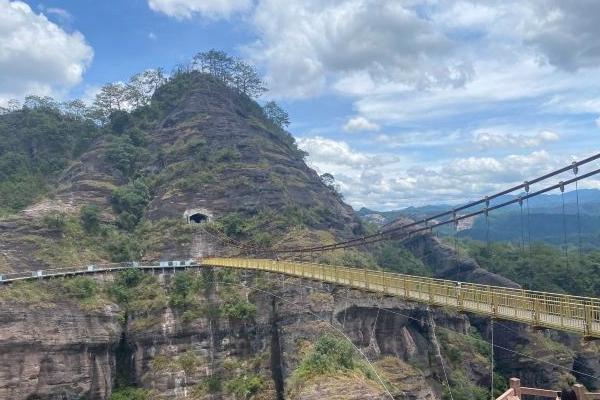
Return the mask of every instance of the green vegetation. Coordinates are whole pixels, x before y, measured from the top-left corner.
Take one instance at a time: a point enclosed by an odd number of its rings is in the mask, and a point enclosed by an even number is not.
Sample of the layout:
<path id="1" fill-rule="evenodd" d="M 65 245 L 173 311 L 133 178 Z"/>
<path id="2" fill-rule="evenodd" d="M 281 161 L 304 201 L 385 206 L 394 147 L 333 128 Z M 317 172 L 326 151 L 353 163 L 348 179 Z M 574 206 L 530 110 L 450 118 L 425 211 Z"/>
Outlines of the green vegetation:
<path id="1" fill-rule="evenodd" d="M 99 129 L 90 121 L 74 113 L 65 104 L 61 104 L 48 97 L 29 96 L 21 109 L 0 116 L 0 207 L 6 212 L 14 212 L 22 209 L 49 192 L 49 182 L 57 177 L 72 160 L 79 156 L 100 133 Z"/>
<path id="2" fill-rule="evenodd" d="M 224 303 L 222 306 L 223 315 L 233 320 L 242 321 L 248 321 L 254 318 L 257 310 L 255 305 L 242 298 L 237 290 L 227 290 L 223 291 Z"/>
<path id="3" fill-rule="evenodd" d="M 255 394 L 261 390 L 264 386 L 263 378 L 259 375 L 255 374 L 244 375 L 234 378 L 228 381 L 225 388 L 227 392 L 233 394 L 236 399 L 249 399 Z"/>
<path id="4" fill-rule="evenodd" d="M 152 316 L 155 312 L 163 309 L 167 304 L 167 295 L 154 276 L 137 269 L 130 269 L 119 272 L 113 283 L 108 288 L 108 292 L 113 299 L 124 308 L 126 313 L 135 313 L 148 316 Z"/>
<path id="5" fill-rule="evenodd" d="M 150 400 L 152 397 L 152 393 L 150 390 L 132 387 L 121 387 L 114 390 L 111 395 L 110 400 Z"/>
<path id="6" fill-rule="evenodd" d="M 72 278 L 64 280 L 63 285 L 65 294 L 70 297 L 82 300 L 89 299 L 98 294 L 99 290 L 98 283 L 93 278 L 81 276 L 77 276 Z"/>
<path id="7" fill-rule="evenodd" d="M 363 373 L 368 378 L 372 378 L 372 372 L 365 362 L 357 357 L 355 348 L 344 338 L 331 335 L 323 335 L 318 339 L 310 353 L 301 362 L 294 374 L 294 379 L 303 381 L 315 376 L 339 373 L 339 372 L 346 373 L 354 371 Z"/>
<path id="8" fill-rule="evenodd" d="M 284 129 L 290 124 L 289 116 L 286 111 L 281 108 L 277 103 L 273 101 L 268 101 L 263 107 L 263 111 L 266 117 L 274 124 L 278 127 Z"/>
<path id="9" fill-rule="evenodd" d="M 251 246 L 266 248 L 270 247 L 292 229 L 328 227 L 335 222 L 335 217 L 330 210 L 322 207 L 304 208 L 291 205 L 278 210 L 266 209 L 258 210 L 250 214 L 240 212 L 226 214 L 206 228 L 215 230 L 237 241 L 244 242 Z"/>
<path id="10" fill-rule="evenodd" d="M 398 243 L 394 242 L 385 242 L 372 251 L 377 264 L 382 268 L 389 271 L 406 274 L 425 276 L 432 276 L 432 272 L 430 268 L 424 264 L 421 260 L 415 257 Z"/>
<path id="11" fill-rule="evenodd" d="M 16 282 L 3 288 L 0 291 L 0 301 L 7 301 L 26 304 L 34 304 L 38 306 L 51 308 L 62 302 L 70 302 L 74 304 L 79 305 L 82 309 L 90 311 L 98 310 L 109 301 L 104 291 L 104 287 L 91 277 L 79 276 L 64 278 L 48 281 L 28 281 Z"/>
<path id="12" fill-rule="evenodd" d="M 473 369 L 484 370 L 491 368 L 491 345 L 482 338 L 480 334 L 475 328 L 471 327 L 467 336 L 446 328 L 438 329 L 437 336 L 443 354 L 450 363 L 446 367 L 449 372 L 448 380 L 452 390 L 452 394 L 455 400 L 486 400 L 489 396 L 489 387 L 485 388 L 478 386 L 469 378 L 473 373 L 468 372 Z M 494 376 L 494 398 L 505 392 L 507 380 L 496 370 Z M 443 394 L 445 400 L 450 399 L 450 394 L 446 385 Z"/>
<path id="13" fill-rule="evenodd" d="M 491 243 L 489 247 L 484 243 L 472 241 L 463 241 L 469 252 L 483 268 L 499 274 L 517 282 L 529 289 L 551 292 L 566 293 L 587 296 L 594 296 L 600 293 L 600 251 L 585 252 L 580 255 L 576 249 L 569 249 L 568 266 L 562 249 L 539 243 L 534 244 L 530 251 L 528 247 L 524 249 L 508 243 Z"/>
<path id="14" fill-rule="evenodd" d="M 100 210 L 98 206 L 94 205 L 85 205 L 80 211 L 80 219 L 84 229 L 88 233 L 97 233 L 100 227 Z"/>
<path id="15" fill-rule="evenodd" d="M 136 180 L 130 184 L 120 187 L 114 191 L 111 200 L 114 211 L 118 214 L 118 226 L 129 231 L 133 230 L 143 216 L 146 206 L 150 200 L 150 191 L 147 185 L 141 180 Z"/>
<path id="16" fill-rule="evenodd" d="M 221 378 L 215 375 L 211 375 L 203 379 L 200 383 L 196 384 L 192 390 L 192 399 L 200 399 L 204 398 L 206 394 L 215 394 L 221 392 L 222 388 L 222 382 Z"/>
<path id="17" fill-rule="evenodd" d="M 449 377 L 448 377 L 453 395 L 451 396 L 447 386 L 444 384 L 443 395 L 443 399 L 448 400 L 452 399 L 457 400 L 488 400 L 490 396 L 489 389 L 484 388 L 471 382 L 464 370 L 458 369 L 450 370 Z"/>
<path id="18" fill-rule="evenodd" d="M 158 372 L 166 372 L 170 373 L 181 370 L 187 375 L 190 375 L 196 372 L 200 364 L 199 358 L 191 349 L 181 354 L 174 357 L 169 357 L 162 354 L 157 355 L 152 359 L 151 364 L 153 371 Z"/>
<path id="19" fill-rule="evenodd" d="M 106 150 L 106 160 L 125 177 L 131 177 L 136 171 L 143 157 L 146 153 L 142 147 L 136 144 L 129 136 L 114 138 Z"/>

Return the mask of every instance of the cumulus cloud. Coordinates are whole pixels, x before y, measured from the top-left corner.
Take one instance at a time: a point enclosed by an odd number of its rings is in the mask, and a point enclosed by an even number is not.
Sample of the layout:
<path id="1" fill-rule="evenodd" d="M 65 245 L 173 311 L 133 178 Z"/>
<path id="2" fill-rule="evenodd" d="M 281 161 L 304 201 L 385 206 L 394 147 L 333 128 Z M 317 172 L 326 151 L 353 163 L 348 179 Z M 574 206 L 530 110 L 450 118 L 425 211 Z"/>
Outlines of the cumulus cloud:
<path id="1" fill-rule="evenodd" d="M 253 42 L 241 47 L 266 74 L 271 97 L 298 98 L 322 95 L 344 96 L 351 101 L 356 116 L 344 123 L 344 131 L 378 131 L 368 138 L 347 136 L 348 142 L 329 139 L 322 136 L 300 139 L 299 145 L 310 153 L 308 161 L 321 172 L 332 172 L 342 184 L 347 199 L 354 205 L 381 206 L 391 208 L 418 203 L 464 200 L 467 193 L 474 197 L 540 174 L 565 158 L 566 152 L 583 153 L 596 140 L 580 128 L 600 114 L 599 90 L 598 21 L 600 3 L 594 0 L 567 2 L 556 0 L 464 0 L 449 2 L 422 0 L 288 0 L 283 7 L 279 0 L 257 0 L 214 12 L 211 1 L 203 2 L 206 9 L 182 0 L 148 0 L 154 9 L 181 19 L 197 14 L 211 18 L 228 16 L 239 11 L 256 36 Z M 543 152 L 517 153 L 522 149 L 541 147 L 560 140 L 573 147 L 560 149 L 561 157 Z M 402 157 L 372 150 L 377 146 L 403 151 Z M 463 157 L 466 152 L 485 150 L 485 156 Z M 313 132 L 324 132 L 329 130 L 313 126 Z M 583 140 L 568 141 L 576 135 Z"/>
<path id="2" fill-rule="evenodd" d="M 59 93 L 79 83 L 86 68 L 92 60 L 93 50 L 86 42 L 82 34 L 78 32 L 67 32 L 47 19 L 43 14 L 36 14 L 26 3 L 19 1 L 0 0 L 0 103 L 5 102 L 10 98 L 18 98 L 27 94 L 50 95 Z"/>
<path id="3" fill-rule="evenodd" d="M 370 121 L 367 118 L 360 116 L 354 117 L 349 119 L 342 129 L 347 132 L 371 131 L 376 131 L 380 129 L 379 125 Z"/>
<path id="4" fill-rule="evenodd" d="M 596 67 L 600 61 L 600 45 L 597 40 L 600 35 L 600 26 L 598 22 L 600 15 L 600 2 L 593 0 L 584 0 L 575 2 L 558 0 L 542 1 L 534 1 L 536 18 L 527 21 L 525 25 L 525 38 L 527 42 L 536 47 L 549 63 L 557 67 L 570 71 L 588 67 Z"/>
<path id="5" fill-rule="evenodd" d="M 522 147 L 522 148 L 539 146 L 543 143 L 557 141 L 560 137 L 558 133 L 548 130 L 543 130 L 534 135 L 528 135 L 514 134 L 503 132 L 483 131 L 476 132 L 476 135 L 473 141 L 478 147 L 486 149 L 494 149 L 510 147 Z"/>
<path id="6" fill-rule="evenodd" d="M 178 19 L 187 19 L 191 18 L 195 15 L 199 15 L 210 18 L 228 18 L 231 14 L 248 10 L 252 5 L 252 0 L 148 0 L 148 5 L 153 11 L 162 13 Z"/>
<path id="7" fill-rule="evenodd" d="M 328 169 L 323 167 L 327 164 L 335 165 L 353 168 L 361 168 L 370 164 L 370 157 L 360 152 L 352 150 L 346 142 L 333 140 L 318 136 L 311 138 L 301 138 L 297 140 L 298 146 L 309 154 L 309 162 L 316 166 L 319 170 Z"/>
<path id="8" fill-rule="evenodd" d="M 249 53 L 266 66 L 270 87 L 277 93 L 289 96 L 309 96 L 320 92 L 330 80 L 333 84 L 347 76 L 361 74 L 376 83 L 396 82 L 412 87 L 460 86 L 469 80 L 472 72 L 469 63 L 462 58 L 454 58 L 452 51 L 455 44 L 451 38 L 433 27 L 430 20 L 419 14 L 417 10 L 402 2 L 373 0 L 319 1 L 289 1 L 284 8 L 278 0 L 262 0 L 258 4 L 252 18 L 260 39 L 250 47 Z"/>
<path id="9" fill-rule="evenodd" d="M 501 190 L 568 164 L 575 158 L 568 156 L 559 157 L 543 150 L 522 154 L 509 154 L 504 156 L 486 157 L 456 157 L 438 161 L 426 162 L 416 159 L 391 155 L 387 153 L 369 153 L 358 150 L 344 142 L 318 137 L 298 139 L 300 147 L 308 153 L 308 163 L 320 173 L 328 172 L 333 174 L 340 185 L 347 201 L 355 207 L 367 207 L 379 209 L 395 209 L 407 206 L 437 203 L 459 203 Z M 599 186 L 599 181 L 586 182 L 588 187 Z M 581 154 L 579 160 L 587 154 Z"/>

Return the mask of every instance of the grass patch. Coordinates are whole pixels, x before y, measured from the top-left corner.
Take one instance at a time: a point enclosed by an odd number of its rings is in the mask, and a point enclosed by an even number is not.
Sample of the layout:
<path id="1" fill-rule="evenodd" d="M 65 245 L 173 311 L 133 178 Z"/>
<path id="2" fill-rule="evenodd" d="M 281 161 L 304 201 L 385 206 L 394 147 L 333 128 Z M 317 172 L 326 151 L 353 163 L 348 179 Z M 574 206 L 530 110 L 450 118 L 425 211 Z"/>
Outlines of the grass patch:
<path id="1" fill-rule="evenodd" d="M 121 387 L 114 390 L 111 395 L 110 400 L 150 400 L 153 398 L 153 394 L 151 390 L 139 388 L 129 387 Z"/>
<path id="2" fill-rule="evenodd" d="M 314 379 L 325 376 L 342 374 L 347 375 L 358 375 L 369 380 L 375 379 L 373 373 L 369 366 L 363 360 L 358 357 L 352 344 L 344 338 L 333 335 L 327 334 L 320 337 L 316 342 L 312 348 L 302 360 L 299 366 L 292 374 L 289 385 L 291 392 L 297 391 L 307 382 Z"/>

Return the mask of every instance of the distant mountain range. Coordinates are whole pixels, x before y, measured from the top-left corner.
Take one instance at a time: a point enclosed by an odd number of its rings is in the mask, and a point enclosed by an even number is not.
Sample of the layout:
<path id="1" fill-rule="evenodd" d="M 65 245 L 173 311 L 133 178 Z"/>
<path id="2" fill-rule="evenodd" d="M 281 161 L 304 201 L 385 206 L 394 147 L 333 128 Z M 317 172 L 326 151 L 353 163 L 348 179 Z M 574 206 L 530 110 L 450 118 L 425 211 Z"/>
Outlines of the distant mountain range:
<path id="1" fill-rule="evenodd" d="M 489 213 L 489 234 L 490 240 L 512 241 L 520 242 L 523 238 L 526 242 L 530 236 L 532 241 L 542 241 L 554 244 L 564 244 L 565 228 L 566 224 L 567 241 L 574 244 L 579 242 L 581 236 L 582 244 L 588 247 L 600 247 L 600 190 L 594 189 L 581 189 L 578 194 L 574 191 L 565 192 L 564 197 L 565 218 L 563 220 L 563 200 L 561 194 L 553 194 L 541 195 L 530 199 L 527 207 L 527 202 L 523 201 L 523 215 L 518 203 Z M 382 212 L 364 208 L 359 209 L 358 215 L 365 220 L 381 225 L 388 223 L 400 217 L 406 217 L 416 220 L 432 216 L 451 209 L 458 205 L 436 204 Z M 460 226 L 459 236 L 480 240 L 485 240 L 487 233 L 487 224 L 484 216 L 478 216 Z M 518 198 L 518 195 L 504 195 L 490 202 L 491 206 Z M 439 230 L 441 234 L 452 234 L 452 227 L 449 225 Z M 464 212 L 471 212 L 483 207 L 477 206 Z M 579 219 L 577 215 L 577 195 L 579 199 Z"/>

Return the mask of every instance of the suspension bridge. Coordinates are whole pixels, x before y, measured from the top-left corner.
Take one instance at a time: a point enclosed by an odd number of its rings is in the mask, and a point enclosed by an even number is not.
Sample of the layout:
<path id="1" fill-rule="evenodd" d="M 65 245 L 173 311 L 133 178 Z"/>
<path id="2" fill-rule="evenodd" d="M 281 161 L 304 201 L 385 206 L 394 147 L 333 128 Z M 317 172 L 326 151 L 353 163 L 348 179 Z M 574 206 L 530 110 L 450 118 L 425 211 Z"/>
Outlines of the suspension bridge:
<path id="1" fill-rule="evenodd" d="M 564 194 L 566 186 L 600 173 L 600 168 L 579 175 L 579 168 L 600 158 L 600 153 L 588 158 L 529 181 L 451 210 L 421 220 L 403 224 L 393 223 L 387 225 L 379 232 L 353 239 L 320 246 L 266 249 L 240 244 L 241 253 L 236 257 L 210 257 L 197 260 L 167 261 L 146 265 L 137 262 L 90 265 L 82 267 L 41 270 L 0 275 L 0 283 L 8 283 L 25 280 L 40 279 L 118 271 L 133 268 L 152 271 L 212 267 L 218 267 L 262 271 L 318 281 L 402 298 L 411 301 L 485 315 L 495 318 L 525 323 L 538 328 L 548 328 L 577 333 L 588 339 L 600 339 L 600 299 L 595 298 L 495 286 L 400 274 L 384 271 L 308 262 L 302 260 L 305 255 L 352 247 L 363 246 L 385 240 L 396 240 L 430 232 L 435 228 L 452 223 L 455 228 L 460 220 L 483 214 L 487 218 L 489 212 L 514 204 L 522 206 L 524 200 L 558 189 Z M 576 177 L 551 184 L 536 191 L 530 191 L 530 186 L 571 170 Z M 491 200 L 518 190 L 524 190 L 525 194 L 492 206 Z M 281 260 L 280 257 L 295 257 L 301 260 Z M 484 206 L 472 212 L 463 212 L 477 206 Z M 563 195 L 563 219 L 564 215 L 564 199 Z"/>

